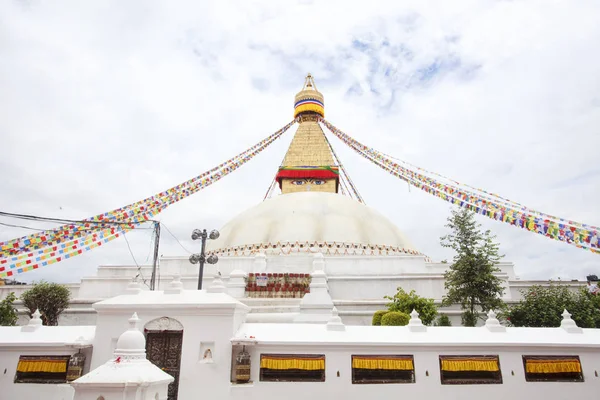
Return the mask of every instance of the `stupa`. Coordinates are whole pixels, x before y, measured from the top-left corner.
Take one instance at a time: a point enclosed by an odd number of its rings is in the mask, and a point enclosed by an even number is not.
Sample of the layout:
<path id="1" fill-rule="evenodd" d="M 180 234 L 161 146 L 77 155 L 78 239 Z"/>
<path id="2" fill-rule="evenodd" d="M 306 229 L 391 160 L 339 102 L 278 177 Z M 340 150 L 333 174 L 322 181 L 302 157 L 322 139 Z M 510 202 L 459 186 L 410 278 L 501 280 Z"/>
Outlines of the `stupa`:
<path id="1" fill-rule="evenodd" d="M 282 192 L 233 218 L 221 230 L 220 238 L 209 242 L 208 251 L 221 259 L 204 270 L 205 289 L 197 291 L 198 268 L 185 257 L 162 257 L 159 290 L 148 290 L 134 278 L 141 272 L 137 266 L 100 266 L 97 275 L 70 287 L 75 299 L 57 326 L 41 326 L 38 312 L 24 327 L 0 327 L 1 398 L 26 399 L 40 397 L 55 400 L 184 400 L 202 397 L 221 399 L 304 399 L 308 397 L 356 398 L 397 396 L 459 399 L 477 397 L 500 399 L 516 394 L 556 399 L 570 398 L 575 390 L 584 398 L 597 395 L 600 330 L 579 328 L 566 309 L 559 328 L 504 327 L 491 309 L 483 327 L 441 327 L 425 325 L 414 309 L 406 326 L 368 326 L 374 311 L 386 307 L 384 296 L 395 293 L 397 286 L 440 301 L 444 292 L 444 274 L 449 264 L 432 262 L 417 250 L 391 221 L 356 198 L 341 194 L 343 171 L 317 120 L 324 115 L 324 99 L 309 74 L 301 91 L 296 95 L 294 116 L 300 124 L 275 179 Z M 518 300 L 518 289 L 545 282 L 522 282 L 515 277 L 512 264 L 502 263 L 498 274 L 506 284 L 505 302 Z M 459 308 L 443 310 L 458 324 Z M 151 266 L 143 266 L 141 273 L 150 277 Z M 129 329 L 123 333 L 125 319 L 129 318 Z"/>
<path id="2" fill-rule="evenodd" d="M 220 229 L 220 238 L 207 242 L 207 251 L 219 257 L 218 265 L 205 265 L 203 279 L 206 288 L 217 275 L 228 293 L 252 308 L 247 321 L 262 322 L 322 321 L 330 316 L 318 312 L 335 305 L 339 316 L 346 325 L 370 325 L 373 312 L 386 307 L 384 296 L 394 294 L 398 287 L 441 302 L 444 292 L 444 274 L 449 264 L 431 261 L 415 247 L 401 230 L 380 212 L 364 204 L 354 188 L 321 127 L 321 118 L 325 118 L 325 99 L 309 73 L 301 90 L 295 95 L 293 113 L 297 128 L 282 163 L 274 173 L 280 194 L 276 194 L 234 217 Z M 75 300 L 62 317 L 63 323 L 76 325 L 93 324 L 97 318 L 91 306 L 95 301 L 128 292 L 128 286 L 136 276 L 152 276 L 152 266 L 112 265 L 99 267 L 96 276 L 86 277 L 70 286 Z M 198 266 L 189 263 L 188 256 L 163 256 L 160 261 L 161 280 L 156 287 L 161 290 L 176 275 L 185 289 L 197 288 Z M 518 280 L 511 262 L 499 263 L 499 276 L 505 283 L 504 301 L 510 303 L 521 299 L 520 291 L 540 282 Z M 460 323 L 459 307 L 443 310 L 456 323 Z M 313 282 L 315 277 L 320 281 L 318 285 Z M 27 289 L 24 285 L 17 292 Z"/>

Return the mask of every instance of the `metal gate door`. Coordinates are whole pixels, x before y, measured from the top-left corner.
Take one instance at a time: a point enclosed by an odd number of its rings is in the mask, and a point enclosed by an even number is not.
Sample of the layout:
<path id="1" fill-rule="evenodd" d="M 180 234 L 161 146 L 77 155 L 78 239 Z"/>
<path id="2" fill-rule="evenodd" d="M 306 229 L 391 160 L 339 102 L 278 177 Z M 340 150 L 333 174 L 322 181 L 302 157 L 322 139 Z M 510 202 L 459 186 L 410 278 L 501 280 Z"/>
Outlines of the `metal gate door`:
<path id="1" fill-rule="evenodd" d="M 148 331 L 146 341 L 147 359 L 170 375 L 176 379 L 168 386 L 168 400 L 177 400 L 182 344 L 183 331 Z"/>

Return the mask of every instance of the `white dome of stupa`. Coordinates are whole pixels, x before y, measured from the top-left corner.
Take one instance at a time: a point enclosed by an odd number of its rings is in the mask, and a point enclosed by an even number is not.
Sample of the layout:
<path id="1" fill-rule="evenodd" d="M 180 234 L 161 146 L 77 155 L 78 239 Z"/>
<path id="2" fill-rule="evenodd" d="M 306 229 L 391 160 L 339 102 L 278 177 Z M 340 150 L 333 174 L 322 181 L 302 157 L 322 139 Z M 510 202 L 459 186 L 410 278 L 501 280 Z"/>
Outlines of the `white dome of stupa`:
<path id="1" fill-rule="evenodd" d="M 225 255 L 239 255 L 253 253 L 279 253 L 283 247 L 284 252 L 323 252 L 341 254 L 381 254 L 419 254 L 405 236 L 391 221 L 375 210 L 341 194 L 320 192 L 299 192 L 280 195 L 265 201 L 245 211 L 228 222 L 220 231 L 220 237 L 207 243 L 208 251 Z"/>

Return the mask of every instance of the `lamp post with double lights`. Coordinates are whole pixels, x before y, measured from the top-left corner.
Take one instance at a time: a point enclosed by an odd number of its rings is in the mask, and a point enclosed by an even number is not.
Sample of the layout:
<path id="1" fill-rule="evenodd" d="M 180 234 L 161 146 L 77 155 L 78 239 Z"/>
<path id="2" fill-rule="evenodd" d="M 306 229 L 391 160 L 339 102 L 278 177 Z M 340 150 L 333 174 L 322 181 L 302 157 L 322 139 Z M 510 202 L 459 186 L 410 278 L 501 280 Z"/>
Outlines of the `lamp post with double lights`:
<path id="1" fill-rule="evenodd" d="M 192 240 L 201 240 L 201 252 L 197 254 L 192 254 L 188 260 L 193 264 L 200 263 L 199 269 L 198 286 L 198 290 L 202 290 L 203 272 L 205 262 L 209 264 L 215 264 L 218 262 L 218 258 L 216 255 L 212 254 L 206 257 L 205 251 L 206 243 L 207 239 L 215 240 L 219 238 L 220 234 L 217 230 L 212 230 L 209 234 L 206 229 L 201 230 L 199 229 L 194 229 L 191 236 Z"/>

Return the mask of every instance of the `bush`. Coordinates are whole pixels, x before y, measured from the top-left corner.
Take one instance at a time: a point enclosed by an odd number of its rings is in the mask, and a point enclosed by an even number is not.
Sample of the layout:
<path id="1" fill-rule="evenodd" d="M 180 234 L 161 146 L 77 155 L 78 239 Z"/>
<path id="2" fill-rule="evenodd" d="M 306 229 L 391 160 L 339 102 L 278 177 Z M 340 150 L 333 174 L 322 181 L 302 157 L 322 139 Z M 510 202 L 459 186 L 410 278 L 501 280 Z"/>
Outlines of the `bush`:
<path id="1" fill-rule="evenodd" d="M 476 312 L 472 312 L 469 310 L 465 310 L 461 315 L 461 322 L 463 326 L 468 327 L 475 327 L 478 321 L 479 317 L 478 313 Z"/>
<path id="2" fill-rule="evenodd" d="M 15 293 L 11 292 L 0 302 L 0 326 L 14 326 L 17 324 L 18 318 L 17 310 L 15 309 L 13 304 L 16 299 Z"/>
<path id="3" fill-rule="evenodd" d="M 419 317 L 424 325 L 431 325 L 437 314 L 437 307 L 434 303 L 434 300 L 422 297 L 417 295 L 413 289 L 410 293 L 406 293 L 401 287 L 399 287 L 396 294 L 392 297 L 386 295 L 385 298 L 392 301 L 392 303 L 387 304 L 389 311 L 396 311 L 404 313 L 408 315 L 415 309 L 419 314 Z"/>
<path id="4" fill-rule="evenodd" d="M 510 309 L 508 313 L 508 319 L 513 326 L 522 327 L 559 327 L 562 319 L 561 315 L 564 309 L 568 310 L 572 314 L 572 318 L 580 328 L 591 328 L 600 327 L 600 313 L 594 305 L 593 301 L 585 289 L 577 292 L 570 290 L 567 286 L 553 284 L 548 287 L 536 285 L 531 287 L 527 292 L 523 292 L 523 298 L 520 303 Z"/>
<path id="5" fill-rule="evenodd" d="M 374 313 L 372 320 L 372 325 L 375 326 L 380 326 L 382 317 L 390 311 L 387 310 L 379 310 Z"/>
<path id="6" fill-rule="evenodd" d="M 404 326 L 408 324 L 410 319 L 409 315 L 405 313 L 393 311 L 385 313 L 381 319 L 381 326 Z"/>
<path id="7" fill-rule="evenodd" d="M 447 314 L 440 314 L 434 324 L 434 326 L 452 326 L 451 322 Z"/>
<path id="8" fill-rule="evenodd" d="M 37 284 L 22 294 L 21 298 L 29 312 L 30 318 L 37 308 L 38 308 L 44 325 L 53 326 L 58 325 L 58 319 L 61 313 L 68 307 L 70 299 L 70 290 L 64 285 L 54 283 L 42 282 Z"/>

